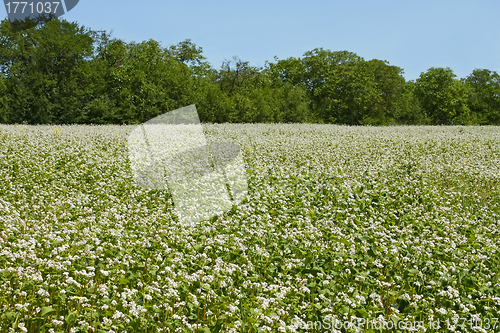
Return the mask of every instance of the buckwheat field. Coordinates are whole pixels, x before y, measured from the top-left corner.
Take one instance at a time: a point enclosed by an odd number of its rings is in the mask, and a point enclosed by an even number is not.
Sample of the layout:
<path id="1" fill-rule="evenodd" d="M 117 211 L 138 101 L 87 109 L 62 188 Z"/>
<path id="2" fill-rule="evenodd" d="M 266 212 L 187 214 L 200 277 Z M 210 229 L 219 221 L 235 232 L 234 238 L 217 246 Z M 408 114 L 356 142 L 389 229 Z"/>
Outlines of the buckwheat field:
<path id="1" fill-rule="evenodd" d="M 128 157 L 127 138 L 134 126 L 0 126 L 0 332 L 425 332 L 500 332 L 500 127 L 350 127 L 327 125 L 203 125 L 209 140 L 236 142 L 243 151 L 249 185 L 248 198 L 231 210 L 193 227 L 183 226 L 175 216 L 169 191 L 136 188 Z"/>

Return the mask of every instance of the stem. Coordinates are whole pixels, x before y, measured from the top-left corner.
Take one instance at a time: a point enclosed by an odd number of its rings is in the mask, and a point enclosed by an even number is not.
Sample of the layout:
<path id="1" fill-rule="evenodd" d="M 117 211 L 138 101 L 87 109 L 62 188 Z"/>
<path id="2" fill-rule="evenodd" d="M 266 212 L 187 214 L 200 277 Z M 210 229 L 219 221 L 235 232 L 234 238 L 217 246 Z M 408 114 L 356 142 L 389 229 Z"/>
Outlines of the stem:
<path id="1" fill-rule="evenodd" d="M 199 329 L 199 307 L 198 305 L 197 313 L 197 317 L 196 328 Z"/>
<path id="2" fill-rule="evenodd" d="M 414 286 L 414 282 L 412 282 L 412 286 L 411 299 L 412 304 L 413 302 L 413 298 Z M 414 317 L 414 313 L 413 306 L 412 307 L 412 317 Z"/>
<path id="3" fill-rule="evenodd" d="M 147 265 L 150 253 L 150 251 L 148 251 L 148 253 L 146 257 L 144 268 L 141 275 L 141 284 L 143 284 L 143 278 L 146 271 L 147 273 Z M 153 241 L 156 235 L 157 231 L 158 230 L 155 230 L 155 234 L 154 232 L 152 239 Z M 142 285 L 141 290 L 142 292 L 143 287 Z"/>
<path id="4" fill-rule="evenodd" d="M 144 273 L 145 273 L 147 269 L 147 265 L 149 257 L 149 252 L 148 255 L 146 258 L 145 263 L 142 274 L 141 275 L 141 284 L 143 284 L 143 279 Z M 141 291 L 142 289 L 144 287 L 141 287 Z"/>
<path id="5" fill-rule="evenodd" d="M 390 315 L 389 308 L 389 287 L 387 287 L 387 293 L 386 308 L 387 317 L 388 319 Z"/>
<path id="6" fill-rule="evenodd" d="M 206 310 L 206 306 L 207 300 L 205 299 L 204 306 L 203 315 L 202 322 L 204 328 L 205 325 L 205 320 Z"/>

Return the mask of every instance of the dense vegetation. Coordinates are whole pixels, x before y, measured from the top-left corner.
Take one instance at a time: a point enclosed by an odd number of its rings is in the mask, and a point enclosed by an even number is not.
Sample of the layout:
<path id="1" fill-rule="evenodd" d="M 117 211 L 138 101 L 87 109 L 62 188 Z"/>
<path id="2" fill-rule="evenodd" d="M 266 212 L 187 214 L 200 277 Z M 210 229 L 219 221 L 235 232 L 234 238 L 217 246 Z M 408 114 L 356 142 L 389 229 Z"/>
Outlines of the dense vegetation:
<path id="1" fill-rule="evenodd" d="M 500 124 L 500 76 L 494 70 L 476 69 L 465 79 L 458 79 L 450 68 L 431 68 L 414 81 L 405 81 L 402 69 L 381 60 L 366 60 L 351 52 L 344 51 L 336 52 L 319 48 L 307 52 L 300 58 L 276 59 L 259 68 L 237 58 L 225 62 L 220 69 L 213 68 L 202 55 L 202 48 L 187 40 L 166 48 L 153 40 L 136 43 L 126 43 L 105 32 L 88 29 L 77 24 L 57 19 L 30 29 L 19 29 L 6 19 L 0 23 L 0 122 L 7 123 L 48 124 L 75 123 L 82 124 L 134 124 L 185 105 L 196 104 L 203 122 L 309 122 L 351 124 Z"/>
<path id="2" fill-rule="evenodd" d="M 241 146 L 248 172 L 249 197 L 232 210 L 191 227 L 179 222 L 174 213 L 173 202 L 168 191 L 137 188 L 128 158 L 127 137 L 133 126 L 53 126 L 0 125 L 0 272 L 0 332 L 71 332 L 344 332 L 500 332 L 500 300 L 500 132 L 497 127 L 361 127 L 309 124 L 206 124 L 204 129 L 210 141 L 233 141 Z M 346 329 L 349 322 L 359 329 Z"/>

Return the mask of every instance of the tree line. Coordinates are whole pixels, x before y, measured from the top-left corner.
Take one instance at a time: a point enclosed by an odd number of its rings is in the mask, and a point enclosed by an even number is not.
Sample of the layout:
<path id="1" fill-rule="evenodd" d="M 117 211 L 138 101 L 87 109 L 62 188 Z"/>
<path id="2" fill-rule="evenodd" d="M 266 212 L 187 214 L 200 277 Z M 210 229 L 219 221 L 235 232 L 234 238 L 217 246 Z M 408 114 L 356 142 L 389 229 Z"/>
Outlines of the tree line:
<path id="1" fill-rule="evenodd" d="M 330 50 L 319 48 L 309 51 L 299 58 L 275 59 L 261 67 L 255 67 L 237 58 L 225 61 L 218 70 L 212 67 L 202 53 L 202 49 L 189 40 L 167 47 L 154 40 L 127 43 L 103 31 L 95 31 L 62 19 L 56 19 L 29 29 L 20 29 L 6 19 L 0 23 L 0 122 L 34 124 L 137 124 L 169 111 L 191 104 L 196 104 L 202 122 L 234 122 L 243 123 L 266 122 L 306 122 L 360 125 L 423 124 L 441 125 L 500 125 L 500 75 L 488 69 L 477 69 L 465 78 L 459 80 L 450 68 L 430 68 L 414 81 L 407 81 L 403 76 L 403 69 L 381 60 L 366 60 L 352 52 Z"/>

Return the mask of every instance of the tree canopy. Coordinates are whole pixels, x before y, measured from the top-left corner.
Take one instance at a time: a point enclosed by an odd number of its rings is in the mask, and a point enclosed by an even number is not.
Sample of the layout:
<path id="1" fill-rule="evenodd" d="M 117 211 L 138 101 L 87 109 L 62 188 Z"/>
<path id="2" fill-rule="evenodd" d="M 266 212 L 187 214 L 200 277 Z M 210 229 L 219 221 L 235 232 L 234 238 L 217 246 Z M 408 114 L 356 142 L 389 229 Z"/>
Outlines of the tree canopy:
<path id="1" fill-rule="evenodd" d="M 0 121 L 4 123 L 53 124 L 131 124 L 140 123 L 161 114 L 189 104 L 196 104 L 203 122 L 313 122 L 358 125 L 421 124 L 500 124 L 500 76 L 494 70 L 476 69 L 465 79 L 458 79 L 450 68 L 430 68 L 414 81 L 405 81 L 403 69 L 378 59 L 367 60 L 350 51 L 336 51 L 320 48 L 305 52 L 300 58 L 275 59 L 261 67 L 256 67 L 236 57 L 225 61 L 220 69 L 213 68 L 203 55 L 203 49 L 188 39 L 166 47 L 153 40 L 127 43 L 103 31 L 97 31 L 60 19 L 20 29 L 5 18 L 0 24 Z"/>

